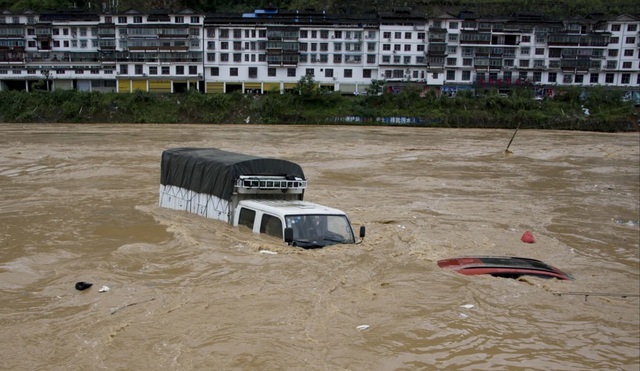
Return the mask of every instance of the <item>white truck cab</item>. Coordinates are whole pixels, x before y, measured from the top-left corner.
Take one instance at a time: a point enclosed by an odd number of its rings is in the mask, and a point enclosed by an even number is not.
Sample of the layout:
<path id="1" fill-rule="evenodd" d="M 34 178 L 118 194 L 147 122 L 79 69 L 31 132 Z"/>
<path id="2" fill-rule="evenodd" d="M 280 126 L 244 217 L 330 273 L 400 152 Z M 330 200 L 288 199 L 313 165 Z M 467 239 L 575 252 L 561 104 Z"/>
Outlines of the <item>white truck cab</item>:
<path id="1" fill-rule="evenodd" d="M 349 244 L 356 243 L 355 235 L 348 217 L 340 210 L 309 202 L 303 201 L 271 200 L 244 200 L 239 202 L 233 224 L 239 226 L 245 226 L 249 228 L 255 233 L 262 233 L 282 239 L 292 245 L 307 248 L 322 247 L 335 244 Z M 364 238 L 364 231 L 361 227 L 360 237 Z"/>

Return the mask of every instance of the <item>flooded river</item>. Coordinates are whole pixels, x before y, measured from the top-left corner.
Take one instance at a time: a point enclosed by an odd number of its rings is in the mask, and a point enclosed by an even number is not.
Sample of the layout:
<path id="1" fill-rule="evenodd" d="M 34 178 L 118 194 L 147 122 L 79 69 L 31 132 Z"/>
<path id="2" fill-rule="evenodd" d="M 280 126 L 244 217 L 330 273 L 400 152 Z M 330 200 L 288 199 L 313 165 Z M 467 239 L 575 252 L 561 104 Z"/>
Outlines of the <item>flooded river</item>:
<path id="1" fill-rule="evenodd" d="M 512 154 L 504 153 L 513 131 L 378 127 L 128 125 L 0 125 L 0 369 L 15 370 L 470 370 L 487 369 L 638 370 L 640 366 L 640 236 L 640 142 L 638 133 L 615 134 L 520 130 L 510 147 Z M 363 243 L 306 251 L 202 217 L 158 207 L 160 156 L 164 149 L 183 146 L 212 147 L 299 162 L 310 182 L 304 199 L 345 210 L 356 227 L 366 225 L 368 234 Z M 574 281 L 466 276 L 438 268 L 436 260 L 468 254 L 525 256 L 542 260 L 576 276 Z M 94 283 L 90 290 L 78 291 L 73 287 L 78 280 Z M 528 229 L 536 239 L 534 244 L 523 243 L 520 238 Z"/>

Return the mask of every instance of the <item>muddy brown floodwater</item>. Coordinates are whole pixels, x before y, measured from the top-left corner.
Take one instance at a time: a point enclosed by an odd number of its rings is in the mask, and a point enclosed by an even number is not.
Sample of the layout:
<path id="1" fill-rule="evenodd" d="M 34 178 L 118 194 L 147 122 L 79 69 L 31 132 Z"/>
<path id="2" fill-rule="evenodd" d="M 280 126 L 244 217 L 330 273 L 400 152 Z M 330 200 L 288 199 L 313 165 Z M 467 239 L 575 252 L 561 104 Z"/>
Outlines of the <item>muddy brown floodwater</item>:
<path id="1" fill-rule="evenodd" d="M 640 366 L 640 275 L 639 270 L 640 144 L 639 133 L 613 134 L 552 131 L 519 131 L 510 148 L 514 154 L 503 153 L 512 131 L 382 127 L 127 125 L 4 125 L 0 125 L 0 368 L 8 370 L 415 370 L 419 369 L 638 370 Z M 308 252 L 210 219 L 158 207 L 160 155 L 164 149 L 181 146 L 211 147 L 291 160 L 301 164 L 309 181 L 305 199 L 344 209 L 356 226 L 366 225 L 367 236 L 361 245 L 339 245 Z M 466 276 L 438 268 L 436 260 L 466 254 L 510 255 L 537 258 L 575 275 L 574 281 Z M 94 283 L 87 291 L 74 290 L 77 280 Z M 525 244 L 519 238 L 529 229 L 537 242 Z M 595 293 L 608 295 L 560 295 L 556 293 Z"/>

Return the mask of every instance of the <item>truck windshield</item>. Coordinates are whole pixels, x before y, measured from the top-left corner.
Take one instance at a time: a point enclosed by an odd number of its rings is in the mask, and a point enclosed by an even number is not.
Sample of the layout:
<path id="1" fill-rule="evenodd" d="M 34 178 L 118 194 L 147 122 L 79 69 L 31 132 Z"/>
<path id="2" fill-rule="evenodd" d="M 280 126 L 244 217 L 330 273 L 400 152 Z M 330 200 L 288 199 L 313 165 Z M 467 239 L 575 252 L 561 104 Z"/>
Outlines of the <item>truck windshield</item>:
<path id="1" fill-rule="evenodd" d="M 286 227 L 293 228 L 293 235 L 294 243 L 302 247 L 319 247 L 336 244 L 348 244 L 356 242 L 349 221 L 345 215 L 289 215 L 285 217 Z"/>

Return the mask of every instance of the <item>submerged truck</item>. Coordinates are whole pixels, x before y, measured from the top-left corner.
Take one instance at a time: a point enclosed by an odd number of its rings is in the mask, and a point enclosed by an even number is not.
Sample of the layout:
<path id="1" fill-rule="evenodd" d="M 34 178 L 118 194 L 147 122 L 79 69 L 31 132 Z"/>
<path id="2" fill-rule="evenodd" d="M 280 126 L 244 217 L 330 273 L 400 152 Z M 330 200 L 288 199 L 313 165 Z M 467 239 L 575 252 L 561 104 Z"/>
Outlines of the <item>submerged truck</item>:
<path id="1" fill-rule="evenodd" d="M 255 233 L 262 233 L 279 238 L 290 245 L 305 248 L 315 248 L 338 244 L 352 244 L 361 242 L 365 235 L 365 226 L 360 226 L 359 241 L 355 237 L 353 227 L 344 211 L 302 200 L 308 183 L 302 169 L 298 164 L 286 160 L 253 156 L 211 148 L 175 148 L 163 151 L 161 162 L 161 178 L 159 203 L 161 207 L 191 212 L 208 218 L 220 220 L 236 226 L 246 226 Z"/>

